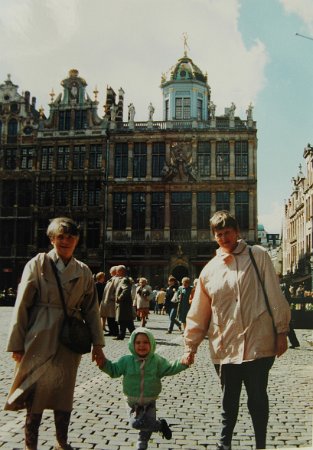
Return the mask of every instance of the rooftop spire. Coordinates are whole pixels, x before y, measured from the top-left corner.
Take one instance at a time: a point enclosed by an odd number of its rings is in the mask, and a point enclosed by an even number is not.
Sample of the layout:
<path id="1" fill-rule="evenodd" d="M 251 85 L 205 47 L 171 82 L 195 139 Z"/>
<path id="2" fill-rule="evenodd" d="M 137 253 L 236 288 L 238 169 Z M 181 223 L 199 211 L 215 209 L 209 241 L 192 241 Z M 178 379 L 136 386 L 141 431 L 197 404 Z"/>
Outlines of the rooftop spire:
<path id="1" fill-rule="evenodd" d="M 184 56 L 187 57 L 187 49 L 190 50 L 190 49 L 187 42 L 188 40 L 188 36 L 187 32 L 184 32 L 183 34 L 184 50 Z"/>

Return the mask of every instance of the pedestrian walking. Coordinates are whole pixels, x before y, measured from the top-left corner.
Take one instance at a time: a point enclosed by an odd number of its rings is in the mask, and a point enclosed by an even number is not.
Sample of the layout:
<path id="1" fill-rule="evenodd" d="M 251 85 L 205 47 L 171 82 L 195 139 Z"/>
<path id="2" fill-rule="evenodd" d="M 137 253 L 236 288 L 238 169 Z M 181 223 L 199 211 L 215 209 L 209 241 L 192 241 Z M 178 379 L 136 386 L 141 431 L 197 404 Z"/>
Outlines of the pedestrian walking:
<path id="1" fill-rule="evenodd" d="M 98 301 L 100 305 L 102 299 L 103 293 L 105 286 L 105 273 L 103 272 L 98 272 L 95 276 L 95 283 L 98 297 Z"/>
<path id="2" fill-rule="evenodd" d="M 171 334 L 173 330 L 175 323 L 181 332 L 181 325 L 177 318 L 178 304 L 179 303 L 178 292 L 179 284 L 176 278 L 171 274 L 168 279 L 168 286 L 166 290 L 165 303 L 165 309 L 169 316 L 170 321 L 168 329 L 166 334 Z"/>
<path id="3" fill-rule="evenodd" d="M 119 329 L 118 324 L 116 320 L 116 289 L 119 279 L 116 275 L 116 266 L 112 266 L 109 270 L 111 277 L 107 282 L 104 289 L 102 299 L 100 306 L 100 315 L 102 320 L 103 328 L 104 330 L 106 321 L 109 331 L 104 335 L 109 336 L 113 336 L 117 337 L 119 334 Z"/>
<path id="4" fill-rule="evenodd" d="M 73 397 L 78 367 L 82 356 L 70 350 L 60 342 L 59 337 L 64 319 L 64 313 L 53 265 L 54 264 L 63 290 L 66 307 L 69 315 L 86 321 L 89 326 L 93 341 L 92 358 L 101 366 L 104 362 L 104 355 L 102 349 L 104 342 L 98 307 L 97 293 L 91 271 L 85 264 L 75 259 L 73 254 L 79 240 L 79 228 L 73 220 L 61 217 L 53 219 L 47 229 L 47 234 L 53 247 L 49 253 L 40 253 L 26 264 L 19 287 L 11 324 L 7 349 L 17 363 L 12 386 L 5 406 L 5 410 L 15 410 L 26 409 L 25 436 L 25 450 L 37 450 L 39 428 L 44 409 L 53 409 L 56 432 L 56 441 L 55 450 L 69 450 L 73 448 L 68 442 L 68 431 L 73 403 Z"/>
<path id="5" fill-rule="evenodd" d="M 252 253 L 269 302 L 268 308 L 265 296 L 246 243 L 239 238 L 239 228 L 237 220 L 226 211 L 217 211 L 211 219 L 211 229 L 219 246 L 215 256 L 202 270 L 193 300 L 187 316 L 187 324 L 184 336 L 188 362 L 191 363 L 200 343 L 208 335 L 211 357 L 222 386 L 222 426 L 220 438 L 216 448 L 222 450 L 230 450 L 233 432 L 237 420 L 242 382 L 246 386 L 248 405 L 253 424 L 257 449 L 266 449 L 266 435 L 269 410 L 267 388 L 269 372 L 274 362 L 275 356 L 280 356 L 287 350 L 287 334 L 289 329 L 290 315 L 289 306 L 281 291 L 273 265 L 266 250 L 260 246 L 252 246 Z"/>
<path id="6" fill-rule="evenodd" d="M 146 323 L 149 313 L 150 304 L 150 300 L 152 293 L 152 288 L 148 285 L 148 281 L 145 277 L 140 277 L 138 283 L 136 290 L 136 307 L 137 315 L 141 321 L 141 326 L 144 327 Z"/>
<path id="7" fill-rule="evenodd" d="M 126 333 L 127 328 L 131 334 L 135 328 L 133 318 L 133 312 L 132 289 L 132 283 L 130 279 L 127 275 L 127 271 L 125 265 L 121 265 L 117 267 L 117 272 L 116 274 L 119 278 L 119 282 L 116 289 L 116 319 L 119 325 L 120 331 L 118 336 L 113 339 L 120 340 L 124 340 Z"/>
<path id="8" fill-rule="evenodd" d="M 155 353 L 156 343 L 153 335 L 147 328 L 139 327 L 132 334 L 129 341 L 129 349 L 131 354 L 122 356 L 118 361 L 114 362 L 106 359 L 104 364 L 98 364 L 99 368 L 113 378 L 123 376 L 123 390 L 129 409 L 129 422 L 131 427 L 139 431 L 139 435 L 136 448 L 138 450 L 144 450 L 148 448 L 148 443 L 153 432 L 161 432 L 164 438 L 169 440 L 172 436 L 172 432 L 165 419 L 157 419 L 156 412 L 156 401 L 161 391 L 161 379 L 165 376 L 172 376 L 186 369 L 189 366 L 177 359 L 175 362 L 170 362 L 160 355 Z"/>
<path id="9" fill-rule="evenodd" d="M 186 317 L 190 307 L 190 303 L 189 300 L 192 289 L 192 287 L 190 284 L 190 278 L 185 276 L 182 280 L 182 284 L 178 289 L 179 306 L 178 307 L 178 318 L 183 328 L 183 330 L 186 326 Z"/>
<path id="10" fill-rule="evenodd" d="M 163 309 L 165 301 L 166 291 L 165 293 L 165 288 L 161 287 L 158 291 L 156 295 L 156 313 L 159 314 L 163 314 Z"/>

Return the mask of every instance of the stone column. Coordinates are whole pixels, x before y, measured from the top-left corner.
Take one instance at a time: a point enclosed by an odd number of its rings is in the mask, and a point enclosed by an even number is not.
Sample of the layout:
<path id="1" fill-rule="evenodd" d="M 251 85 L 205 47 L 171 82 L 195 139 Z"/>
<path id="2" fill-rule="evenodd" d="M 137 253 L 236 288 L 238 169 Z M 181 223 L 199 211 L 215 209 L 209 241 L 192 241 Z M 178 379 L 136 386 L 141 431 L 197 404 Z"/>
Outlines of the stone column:
<path id="1" fill-rule="evenodd" d="M 235 191 L 231 190 L 233 191 L 230 191 L 230 214 L 234 216 L 235 216 Z"/>
<path id="2" fill-rule="evenodd" d="M 256 174 L 257 160 L 256 149 L 255 151 L 254 145 L 254 141 L 255 140 L 251 139 L 248 142 L 248 162 L 249 166 L 248 171 L 248 177 L 250 178 L 254 178 Z"/>
<path id="3" fill-rule="evenodd" d="M 211 217 L 216 211 L 216 192 L 212 192 L 211 195 Z"/>
<path id="4" fill-rule="evenodd" d="M 108 194 L 107 205 L 107 226 L 105 239 L 113 240 L 112 239 L 113 221 L 113 195 L 110 191 Z"/>
<path id="5" fill-rule="evenodd" d="M 164 228 L 164 238 L 165 240 L 169 240 L 170 238 L 170 194 L 169 192 L 165 192 L 165 209 Z"/>
<path id="6" fill-rule="evenodd" d="M 214 179 L 216 178 L 216 140 L 212 140 L 210 143 L 211 151 L 211 178 Z"/>
<path id="7" fill-rule="evenodd" d="M 196 192 L 192 192 L 192 209 L 191 228 L 191 239 L 193 240 L 197 238 L 197 194 Z"/>
<path id="8" fill-rule="evenodd" d="M 234 140 L 230 140 L 229 142 L 230 160 L 230 178 L 234 178 L 235 176 L 235 142 Z"/>
<path id="9" fill-rule="evenodd" d="M 108 158 L 109 162 L 108 173 L 108 180 L 111 181 L 114 179 L 114 167 L 115 151 L 115 147 L 114 143 L 110 143 L 109 145 Z"/>
<path id="10" fill-rule="evenodd" d="M 127 211 L 126 228 L 126 232 L 129 238 L 131 238 L 132 224 L 132 195 L 131 193 L 127 193 Z"/>
<path id="11" fill-rule="evenodd" d="M 131 180 L 130 181 L 133 179 L 133 155 L 134 143 L 132 142 L 128 142 L 128 169 L 127 180 Z"/>
<path id="12" fill-rule="evenodd" d="M 146 194 L 146 202 L 145 221 L 145 237 L 146 239 L 150 239 L 151 237 L 151 194 L 152 193 L 148 192 Z"/>
<path id="13" fill-rule="evenodd" d="M 153 142 L 149 141 L 147 143 L 147 166 L 146 179 L 147 181 L 151 181 L 152 177 L 152 143 Z"/>

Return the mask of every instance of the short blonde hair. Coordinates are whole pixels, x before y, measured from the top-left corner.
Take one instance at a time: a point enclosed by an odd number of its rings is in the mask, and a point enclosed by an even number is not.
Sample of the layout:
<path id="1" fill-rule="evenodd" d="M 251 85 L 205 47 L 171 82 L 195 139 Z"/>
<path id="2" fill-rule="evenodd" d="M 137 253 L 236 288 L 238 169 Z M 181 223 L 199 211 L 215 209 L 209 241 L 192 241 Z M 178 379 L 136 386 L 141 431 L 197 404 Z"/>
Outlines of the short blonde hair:
<path id="1" fill-rule="evenodd" d="M 79 237 L 80 233 L 79 225 L 72 219 L 67 217 L 58 217 L 51 220 L 49 225 L 47 229 L 47 236 L 51 239 L 55 237 L 60 233 L 63 233 Z"/>

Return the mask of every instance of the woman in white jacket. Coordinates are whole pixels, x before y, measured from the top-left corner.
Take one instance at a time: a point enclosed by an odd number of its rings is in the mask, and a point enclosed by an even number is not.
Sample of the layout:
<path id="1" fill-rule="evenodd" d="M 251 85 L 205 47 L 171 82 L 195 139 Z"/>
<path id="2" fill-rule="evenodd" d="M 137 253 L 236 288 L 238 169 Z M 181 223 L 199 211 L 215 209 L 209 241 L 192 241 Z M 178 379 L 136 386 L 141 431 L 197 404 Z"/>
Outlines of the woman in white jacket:
<path id="1" fill-rule="evenodd" d="M 267 391 L 268 374 L 276 356 L 281 356 L 287 349 L 287 333 L 289 328 L 290 314 L 289 306 L 281 291 L 275 271 L 266 250 L 259 246 L 254 246 L 252 251 L 269 300 L 270 312 L 267 307 L 261 285 L 249 254 L 249 247 L 244 241 L 239 239 L 239 228 L 236 219 L 226 211 L 217 211 L 211 219 L 211 228 L 219 247 L 215 256 L 204 268 L 200 274 L 195 293 L 187 318 L 187 326 L 184 334 L 186 355 L 189 363 L 193 362 L 194 356 L 201 341 L 208 335 L 211 357 L 221 381 L 223 391 L 222 406 L 222 427 L 220 440 L 215 447 L 220 450 L 230 450 L 233 431 L 237 420 L 242 382 L 245 385 L 248 397 L 248 407 L 253 423 L 257 449 L 264 449 L 269 410 Z"/>

